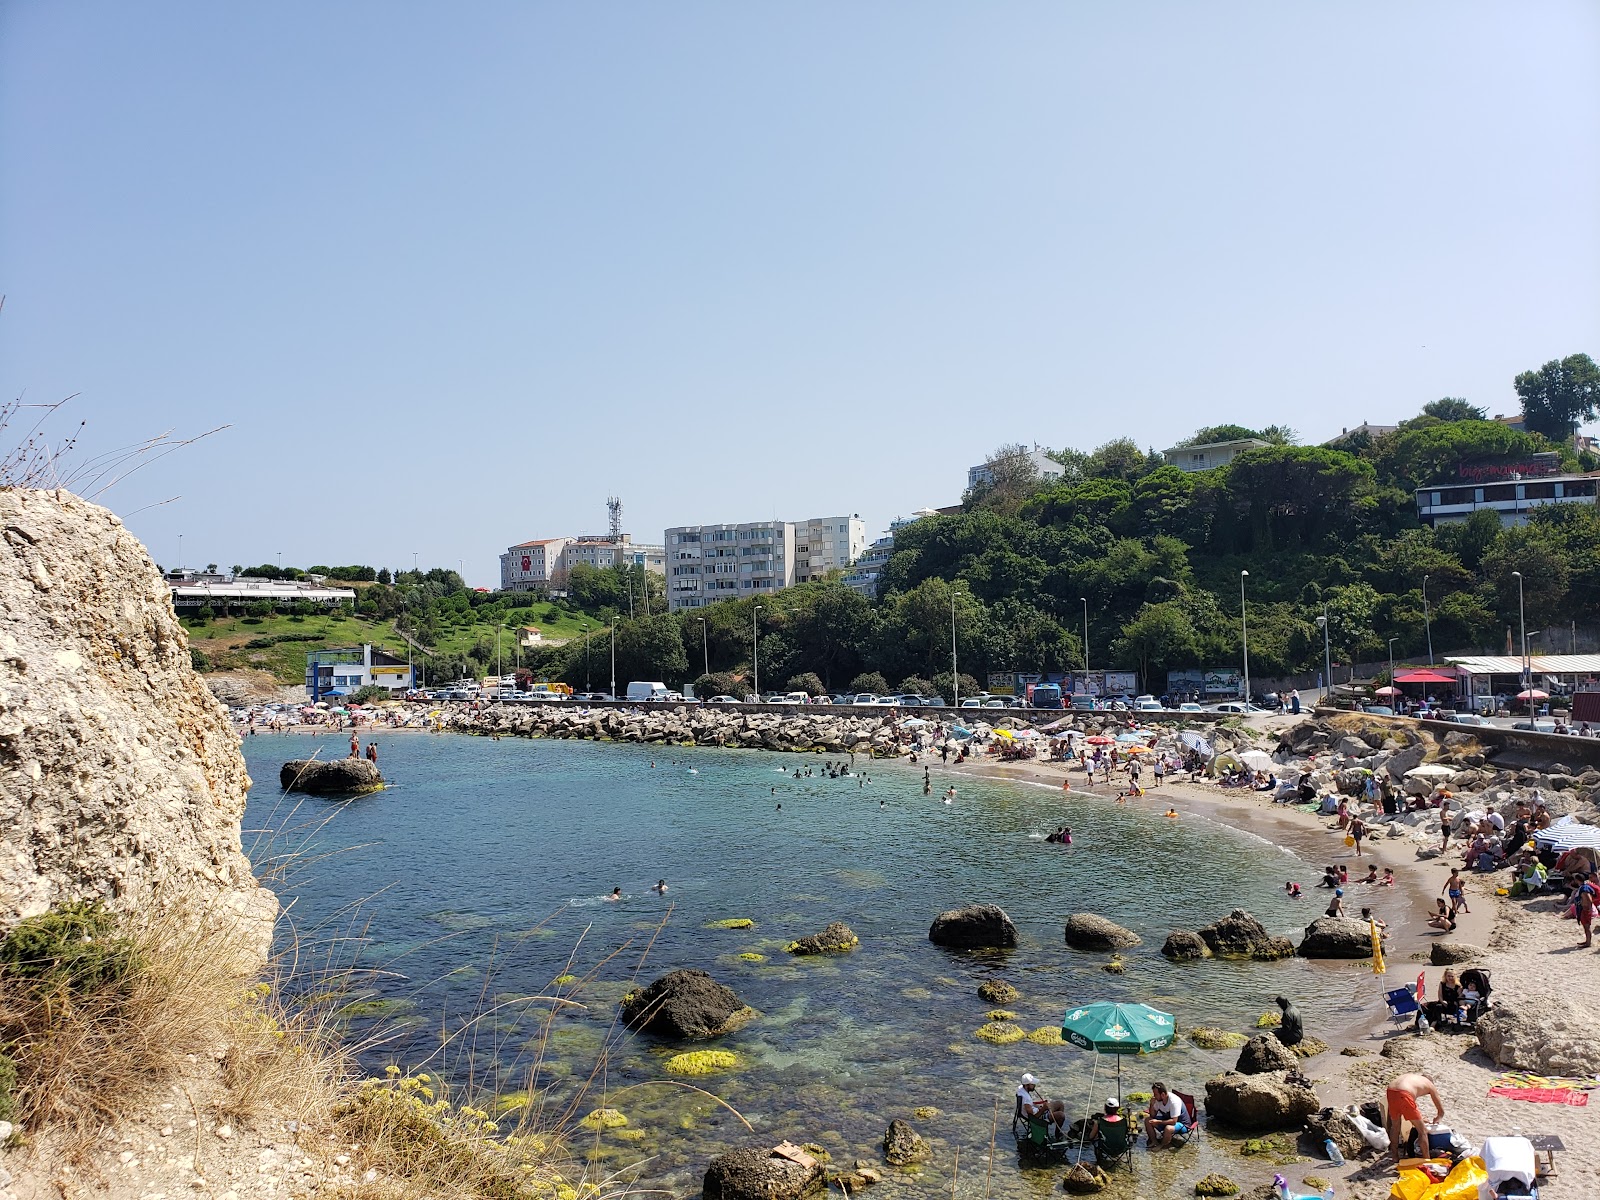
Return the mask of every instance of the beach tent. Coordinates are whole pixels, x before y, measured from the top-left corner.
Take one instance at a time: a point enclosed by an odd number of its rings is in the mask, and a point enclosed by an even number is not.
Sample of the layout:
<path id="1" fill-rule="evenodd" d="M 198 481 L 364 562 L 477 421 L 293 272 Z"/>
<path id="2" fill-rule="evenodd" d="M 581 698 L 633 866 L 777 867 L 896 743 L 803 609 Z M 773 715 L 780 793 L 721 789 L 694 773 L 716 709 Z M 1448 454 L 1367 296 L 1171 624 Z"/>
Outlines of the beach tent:
<path id="1" fill-rule="evenodd" d="M 1220 775 L 1231 770 L 1238 770 L 1242 765 L 1240 759 L 1235 755 L 1229 752 L 1225 752 L 1214 756 L 1209 765 L 1209 773 L 1214 776 Z"/>
<path id="2" fill-rule="evenodd" d="M 1253 770 L 1271 772 L 1275 771 L 1276 766 L 1268 754 L 1260 750 L 1248 750 L 1238 756 L 1243 765 Z"/>
<path id="3" fill-rule="evenodd" d="M 1078 1047 L 1117 1056 L 1117 1095 L 1121 1097 L 1121 1056 L 1151 1053 L 1170 1046 L 1175 1037 L 1175 1022 L 1172 1014 L 1138 1003 L 1097 1002 L 1069 1009 L 1062 1020 L 1062 1040 Z"/>

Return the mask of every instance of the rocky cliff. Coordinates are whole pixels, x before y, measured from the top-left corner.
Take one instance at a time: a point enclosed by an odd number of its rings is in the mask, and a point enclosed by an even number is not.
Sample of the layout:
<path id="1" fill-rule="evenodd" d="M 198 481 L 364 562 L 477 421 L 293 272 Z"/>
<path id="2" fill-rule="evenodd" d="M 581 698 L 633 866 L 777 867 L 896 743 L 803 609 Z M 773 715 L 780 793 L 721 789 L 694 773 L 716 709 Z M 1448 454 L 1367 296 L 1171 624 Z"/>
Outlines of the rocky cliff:
<path id="1" fill-rule="evenodd" d="M 239 925 L 255 952 L 266 953 L 276 900 L 256 883 L 241 848 L 240 821 L 250 780 L 226 714 L 191 667 L 186 635 L 173 613 L 167 590 L 145 548 L 111 512 L 63 491 L 0 490 L 0 928 L 73 899 L 102 899 L 114 911 L 146 914 L 182 905 Z"/>

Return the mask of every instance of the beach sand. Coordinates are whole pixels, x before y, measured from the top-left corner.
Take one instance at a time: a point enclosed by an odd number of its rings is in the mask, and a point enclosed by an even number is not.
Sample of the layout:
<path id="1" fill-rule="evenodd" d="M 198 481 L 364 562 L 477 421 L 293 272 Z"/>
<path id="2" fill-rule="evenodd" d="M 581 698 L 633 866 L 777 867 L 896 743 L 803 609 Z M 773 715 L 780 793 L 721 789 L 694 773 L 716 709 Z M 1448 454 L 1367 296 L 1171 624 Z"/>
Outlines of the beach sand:
<path id="1" fill-rule="evenodd" d="M 1469 911 L 1459 917 L 1456 932 L 1444 935 L 1427 927 L 1425 918 L 1458 856 L 1417 859 L 1416 840 L 1380 838 L 1369 841 L 1358 859 L 1330 818 L 1271 803 L 1263 794 L 1225 791 L 1209 783 L 1189 784 L 1185 776 L 1126 803 L 1162 813 L 1171 805 L 1182 815 L 1219 821 L 1273 841 L 1303 860 L 1302 900 L 1305 924 L 1322 915 L 1329 892 L 1312 887 L 1326 864 L 1345 864 L 1354 878 L 1371 863 L 1395 869 L 1394 888 L 1352 883 L 1346 887 L 1347 910 L 1356 915 L 1364 904 L 1390 924 L 1384 989 L 1400 988 L 1423 974 L 1431 996 L 1445 968 L 1429 966 L 1431 945 L 1440 939 L 1482 947 L 1486 955 L 1475 964 L 1490 969 L 1497 1005 L 1556 990 L 1591 1009 L 1600 1010 L 1600 948 L 1576 949 L 1581 936 L 1574 922 L 1560 920 L 1555 899 L 1519 900 L 1493 894 L 1505 874 L 1466 876 Z M 1600 1149 L 1593 1134 L 1600 1111 L 1600 1092 L 1590 1107 L 1532 1103 L 1488 1094 L 1503 1070 L 1482 1053 L 1473 1034 L 1413 1033 L 1410 1020 L 1395 1020 L 1376 1003 L 1345 1028 L 1321 1028 L 1314 1013 L 1303 1013 L 1308 1034 L 1328 1041 L 1331 1051 L 1304 1064 L 1324 1103 L 1336 1106 L 1380 1100 L 1387 1081 L 1410 1070 L 1431 1076 L 1445 1101 L 1445 1123 L 1477 1146 L 1489 1136 L 1556 1134 L 1568 1147 L 1556 1157 L 1556 1175 L 1541 1183 L 1541 1200 L 1595 1200 L 1600 1197 Z M 1306 1159 L 1292 1167 L 1258 1166 L 1242 1157 L 1231 1177 L 1248 1190 L 1282 1170 L 1294 1191 L 1306 1174 L 1334 1181 L 1340 1200 L 1383 1200 L 1398 1175 L 1386 1154 L 1337 1168 L 1325 1160 Z M 954 767 L 930 760 L 935 773 L 970 774 L 1059 785 L 1067 777 L 1074 795 L 1099 795 L 1114 804 L 1115 788 L 1087 787 L 1083 771 L 1047 762 L 1003 763 L 985 759 Z M 1274 717 L 1255 726 L 1272 733 L 1302 718 Z M 1197 924 L 1226 915 L 1230 906 L 1219 898 L 1215 913 L 1196 916 Z M 1194 1080 L 1192 1091 L 1203 1093 L 1204 1080 Z"/>

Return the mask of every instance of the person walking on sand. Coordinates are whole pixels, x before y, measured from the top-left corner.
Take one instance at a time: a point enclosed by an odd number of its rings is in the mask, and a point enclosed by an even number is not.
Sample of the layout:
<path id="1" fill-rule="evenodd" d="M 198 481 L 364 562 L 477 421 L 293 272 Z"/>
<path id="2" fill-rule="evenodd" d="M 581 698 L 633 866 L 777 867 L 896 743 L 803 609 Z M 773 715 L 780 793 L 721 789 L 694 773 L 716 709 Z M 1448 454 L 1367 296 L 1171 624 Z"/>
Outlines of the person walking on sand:
<path id="1" fill-rule="evenodd" d="M 1578 886 L 1573 897 L 1573 910 L 1584 936 L 1580 946 L 1587 947 L 1593 945 L 1592 926 L 1596 911 L 1597 897 L 1600 893 L 1600 889 L 1593 878 L 1581 873 L 1578 878 Z"/>
<path id="2" fill-rule="evenodd" d="M 1458 912 L 1465 912 L 1470 913 L 1470 909 L 1467 905 L 1464 893 L 1464 882 L 1460 874 L 1460 868 L 1453 867 L 1451 873 L 1441 891 L 1449 897 L 1452 915 Z"/>
<path id="3" fill-rule="evenodd" d="M 1418 1104 L 1420 1098 L 1425 1095 L 1431 1100 L 1435 1109 L 1434 1124 L 1442 1121 L 1445 1109 L 1436 1085 L 1430 1077 L 1419 1073 L 1406 1073 L 1391 1081 L 1386 1090 L 1387 1126 L 1390 1137 L 1390 1148 L 1394 1162 L 1399 1162 L 1403 1153 L 1401 1135 L 1403 1122 L 1409 1122 L 1424 1136 L 1424 1123 Z"/>
<path id="4" fill-rule="evenodd" d="M 1357 815 L 1352 820 L 1347 831 L 1349 836 L 1353 839 L 1355 856 L 1362 857 L 1362 843 L 1367 834 L 1368 830 L 1365 822 Z"/>

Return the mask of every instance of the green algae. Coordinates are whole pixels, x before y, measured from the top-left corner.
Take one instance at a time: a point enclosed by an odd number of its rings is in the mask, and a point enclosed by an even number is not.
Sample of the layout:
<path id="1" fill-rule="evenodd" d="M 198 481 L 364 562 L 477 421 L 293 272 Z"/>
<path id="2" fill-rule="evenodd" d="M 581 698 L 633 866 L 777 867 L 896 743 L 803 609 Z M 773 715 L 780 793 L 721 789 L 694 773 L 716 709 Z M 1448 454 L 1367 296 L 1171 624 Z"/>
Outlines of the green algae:
<path id="1" fill-rule="evenodd" d="M 1020 1027 L 1010 1022 L 999 1021 L 987 1023 L 973 1033 L 976 1038 L 997 1045 L 1007 1045 L 1023 1040 L 1027 1035 Z"/>
<path id="2" fill-rule="evenodd" d="M 709 929 L 742 930 L 755 928 L 755 922 L 749 918 L 728 918 L 707 923 L 703 927 Z"/>
<path id="3" fill-rule="evenodd" d="M 1003 1009 L 994 1009 L 986 1013 L 986 1020 L 993 1022 L 1000 1021 L 1008 1021 L 1013 1022 L 1017 1020 L 1017 1013 Z"/>
<path id="4" fill-rule="evenodd" d="M 619 1110 L 608 1108 L 601 1108 L 592 1111 L 578 1122 L 582 1127 L 594 1131 L 609 1130 L 623 1127 L 628 1124 L 628 1118 Z"/>
<path id="5" fill-rule="evenodd" d="M 1058 1026 L 1045 1026 L 1034 1029 L 1027 1034 L 1027 1040 L 1037 1045 L 1067 1045 Z"/>
<path id="6" fill-rule="evenodd" d="M 755 952 L 742 952 L 737 956 L 739 960 L 747 962 L 754 962 L 758 963 L 767 961 L 767 956 L 763 954 Z"/>
<path id="7" fill-rule="evenodd" d="M 707 1075 L 720 1071 L 735 1069 L 741 1064 L 737 1053 L 720 1050 L 700 1050 L 676 1054 L 665 1061 L 664 1069 L 672 1074 L 696 1076 Z"/>

